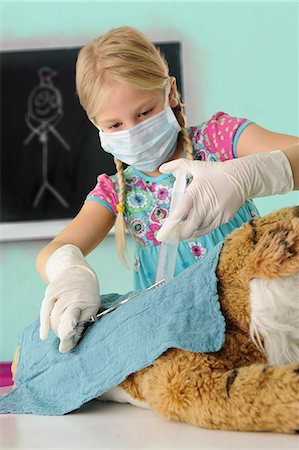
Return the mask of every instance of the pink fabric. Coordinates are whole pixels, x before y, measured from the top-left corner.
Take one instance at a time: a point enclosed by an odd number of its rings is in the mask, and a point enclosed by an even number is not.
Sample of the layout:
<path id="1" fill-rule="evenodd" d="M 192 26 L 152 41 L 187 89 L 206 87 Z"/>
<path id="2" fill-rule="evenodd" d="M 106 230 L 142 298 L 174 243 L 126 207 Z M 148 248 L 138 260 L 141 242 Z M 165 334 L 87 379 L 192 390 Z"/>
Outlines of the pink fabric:
<path id="1" fill-rule="evenodd" d="M 232 117 L 223 112 L 218 112 L 211 117 L 211 119 L 204 124 L 204 126 L 193 127 L 191 128 L 190 137 L 193 143 L 197 144 L 200 140 L 208 152 L 215 154 L 216 160 L 223 161 L 234 158 L 233 149 L 233 144 L 235 135 L 238 129 L 248 119 L 242 118 L 238 118 Z M 110 206 L 115 215 L 117 215 L 116 205 L 118 202 L 115 185 L 111 179 L 107 174 L 98 175 L 97 184 L 93 190 L 89 193 L 87 197 L 93 197 L 101 199 Z"/>
<path id="2" fill-rule="evenodd" d="M 118 201 L 114 184 L 111 179 L 107 174 L 102 174 L 97 177 L 97 183 L 94 189 L 89 193 L 87 197 L 95 197 L 101 199 L 109 205 L 113 211 L 116 216 L 117 214 L 116 206 Z"/>
<path id="3" fill-rule="evenodd" d="M 11 386 L 13 383 L 12 379 L 11 366 L 12 363 L 10 362 L 1 362 L 0 365 L 0 386 Z"/>
<path id="4" fill-rule="evenodd" d="M 203 141 L 204 146 L 210 153 L 214 153 L 217 157 L 216 159 L 222 161 L 234 158 L 233 145 L 235 135 L 238 129 L 248 119 L 244 118 L 238 118 L 232 117 L 223 112 L 216 112 L 203 128 L 196 127 L 190 137 L 196 142 Z"/>

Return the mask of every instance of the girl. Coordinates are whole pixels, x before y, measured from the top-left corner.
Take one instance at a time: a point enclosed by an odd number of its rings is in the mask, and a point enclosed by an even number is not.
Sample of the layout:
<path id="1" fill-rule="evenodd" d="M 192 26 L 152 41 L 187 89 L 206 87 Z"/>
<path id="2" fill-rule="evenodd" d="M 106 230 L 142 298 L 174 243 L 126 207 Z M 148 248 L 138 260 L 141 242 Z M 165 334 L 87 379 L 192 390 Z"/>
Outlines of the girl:
<path id="1" fill-rule="evenodd" d="M 45 282 L 49 282 L 41 309 L 40 338 L 46 340 L 50 326 L 60 339 L 60 352 L 67 352 L 75 346 L 79 338 L 76 334 L 76 325 L 97 312 L 100 304 L 99 289 L 96 274 L 83 257 L 90 253 L 103 239 L 115 224 L 116 245 L 121 259 L 125 264 L 125 227 L 132 234 L 137 245 L 134 266 L 134 290 L 146 288 L 154 283 L 159 247 L 157 233 L 168 214 L 174 179 L 173 175 L 159 172 L 161 163 L 179 158 L 209 162 L 207 170 L 213 166 L 212 161 L 224 168 L 223 162 L 252 153 L 265 152 L 290 146 L 298 140 L 294 137 L 270 132 L 243 118 L 234 118 L 222 112 L 217 113 L 205 123 L 187 129 L 182 105 L 174 77 L 169 74 L 167 62 L 151 42 L 137 30 L 127 27 L 122 27 L 113 30 L 83 47 L 79 54 L 76 69 L 76 83 L 79 99 L 89 118 L 98 129 L 103 149 L 114 156 L 117 172 L 115 176 L 99 175 L 95 188 L 89 193 L 81 210 L 71 223 L 40 252 L 37 259 L 37 269 Z M 228 222 L 198 238 L 180 243 L 176 265 L 176 275 L 201 258 L 228 234 L 258 213 L 248 196 L 243 196 L 234 216 Z M 266 166 L 276 179 L 275 170 L 271 171 L 271 164 L 279 167 L 281 183 L 271 193 L 288 192 L 293 186 L 291 167 L 283 152 L 275 152 L 275 159 L 269 152 Z M 125 170 L 122 163 L 129 164 Z M 220 188 L 225 193 L 226 185 Z M 268 195 L 264 191 L 258 195 Z M 234 165 L 233 171 L 239 171 Z"/>

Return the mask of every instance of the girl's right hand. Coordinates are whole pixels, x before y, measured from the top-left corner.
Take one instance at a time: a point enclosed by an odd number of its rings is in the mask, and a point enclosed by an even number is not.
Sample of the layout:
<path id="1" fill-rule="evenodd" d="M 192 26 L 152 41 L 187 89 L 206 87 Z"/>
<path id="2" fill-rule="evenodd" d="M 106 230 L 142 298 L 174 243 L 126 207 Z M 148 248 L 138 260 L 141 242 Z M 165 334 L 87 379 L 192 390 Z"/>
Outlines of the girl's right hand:
<path id="1" fill-rule="evenodd" d="M 81 322 L 87 320 L 98 312 L 100 305 L 99 285 L 96 274 L 86 261 L 82 253 L 78 247 L 70 244 L 66 244 L 61 247 L 52 254 L 49 259 L 46 266 L 46 272 L 49 280 L 49 284 L 46 289 L 40 312 L 40 339 L 46 340 L 50 329 L 60 338 L 59 352 L 64 353 L 69 351 L 76 346 L 81 336 L 76 333 L 77 325 Z"/>

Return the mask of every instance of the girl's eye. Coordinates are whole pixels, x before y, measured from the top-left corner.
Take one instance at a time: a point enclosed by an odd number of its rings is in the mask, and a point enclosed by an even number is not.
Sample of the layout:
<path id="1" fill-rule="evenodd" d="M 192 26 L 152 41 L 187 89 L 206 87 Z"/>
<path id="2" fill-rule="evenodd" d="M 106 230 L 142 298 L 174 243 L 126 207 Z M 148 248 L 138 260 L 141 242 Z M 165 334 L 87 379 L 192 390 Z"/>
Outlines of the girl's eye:
<path id="1" fill-rule="evenodd" d="M 145 111 L 140 114 L 140 116 L 146 116 L 152 111 L 152 107 L 151 109 Z"/>
<path id="2" fill-rule="evenodd" d="M 121 123 L 117 123 L 111 126 L 109 126 L 109 129 L 115 129 L 120 127 L 121 125 Z"/>

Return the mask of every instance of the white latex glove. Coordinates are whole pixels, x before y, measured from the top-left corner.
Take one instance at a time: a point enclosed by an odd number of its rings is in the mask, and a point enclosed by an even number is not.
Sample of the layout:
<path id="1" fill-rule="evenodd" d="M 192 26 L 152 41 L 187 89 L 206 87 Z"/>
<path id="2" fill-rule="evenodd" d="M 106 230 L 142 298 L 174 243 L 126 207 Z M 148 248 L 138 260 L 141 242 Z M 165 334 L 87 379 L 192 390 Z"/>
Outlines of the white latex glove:
<path id="1" fill-rule="evenodd" d="M 77 332 L 76 328 L 79 322 L 85 321 L 98 312 L 100 305 L 99 285 L 96 274 L 86 261 L 82 253 L 79 248 L 70 244 L 61 247 L 50 256 L 46 265 L 46 273 L 49 280 L 49 284 L 46 289 L 40 312 L 40 339 L 46 340 L 51 327 L 60 340 L 59 351 L 63 353 L 67 352 L 76 346 L 81 336 Z"/>
<path id="2" fill-rule="evenodd" d="M 180 205 L 171 218 L 167 218 L 157 234 L 157 240 L 164 241 L 170 238 L 175 229 L 179 236 L 180 240 L 194 239 L 211 231 L 222 224 L 227 223 L 236 213 L 246 200 L 257 197 L 286 193 L 293 189 L 293 178 L 291 166 L 283 152 L 278 150 L 273 152 L 259 153 L 223 162 L 207 162 L 178 159 L 164 164 L 158 169 L 163 173 L 172 173 L 176 170 L 184 170 L 188 175 L 194 178 L 187 188 Z M 185 217 L 185 221 L 181 222 Z"/>

